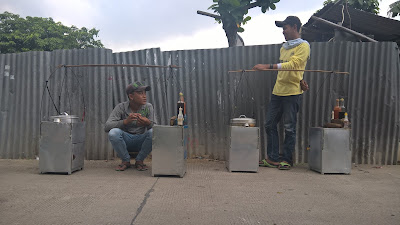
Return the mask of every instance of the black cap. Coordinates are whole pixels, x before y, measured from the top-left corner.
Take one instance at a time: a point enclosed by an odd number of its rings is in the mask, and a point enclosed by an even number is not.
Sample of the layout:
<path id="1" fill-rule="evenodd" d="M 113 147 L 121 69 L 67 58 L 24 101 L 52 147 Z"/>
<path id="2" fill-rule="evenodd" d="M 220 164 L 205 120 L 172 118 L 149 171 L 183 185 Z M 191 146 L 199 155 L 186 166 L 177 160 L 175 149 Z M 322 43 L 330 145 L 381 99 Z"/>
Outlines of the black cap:
<path id="1" fill-rule="evenodd" d="M 127 95 L 128 95 L 133 92 L 138 91 L 147 91 L 151 90 L 151 87 L 149 86 L 143 85 L 141 82 L 137 81 L 136 81 L 131 84 L 130 84 L 126 87 L 126 91 Z"/>
<path id="2" fill-rule="evenodd" d="M 296 24 L 298 29 L 300 29 L 300 28 L 302 24 L 299 18 L 295 16 L 289 16 L 283 21 L 275 21 L 276 26 L 278 27 L 282 27 L 287 24 L 292 26 Z"/>

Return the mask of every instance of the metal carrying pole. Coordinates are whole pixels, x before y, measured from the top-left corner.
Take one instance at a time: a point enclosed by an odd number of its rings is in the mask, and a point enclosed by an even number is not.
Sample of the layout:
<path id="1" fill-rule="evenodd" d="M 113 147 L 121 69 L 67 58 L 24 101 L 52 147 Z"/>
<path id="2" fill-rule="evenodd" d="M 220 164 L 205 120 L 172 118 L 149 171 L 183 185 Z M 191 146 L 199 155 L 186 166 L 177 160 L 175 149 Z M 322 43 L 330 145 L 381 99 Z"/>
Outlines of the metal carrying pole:
<path id="1" fill-rule="evenodd" d="M 362 34 L 345 27 L 338 25 L 329 21 L 315 16 L 311 16 L 311 19 L 315 19 L 313 20 L 319 21 L 328 25 L 344 31 L 359 37 L 367 40 L 371 42 L 378 42 L 378 41 L 371 38 Z"/>

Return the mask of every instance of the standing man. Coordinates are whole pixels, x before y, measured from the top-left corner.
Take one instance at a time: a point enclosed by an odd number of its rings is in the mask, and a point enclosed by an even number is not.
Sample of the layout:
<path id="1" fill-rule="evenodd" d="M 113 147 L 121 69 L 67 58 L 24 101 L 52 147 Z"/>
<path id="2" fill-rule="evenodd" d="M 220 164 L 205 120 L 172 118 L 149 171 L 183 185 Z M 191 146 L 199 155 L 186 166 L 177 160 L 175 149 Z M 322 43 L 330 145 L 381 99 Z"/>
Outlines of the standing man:
<path id="1" fill-rule="evenodd" d="M 118 171 L 123 171 L 131 167 L 129 150 L 140 150 L 135 161 L 135 168 L 140 171 L 148 170 L 148 168 L 143 162 L 152 150 L 152 130 L 154 118 L 153 108 L 152 104 L 147 103 L 146 92 L 150 90 L 150 86 L 146 86 L 137 81 L 127 86 L 126 90 L 129 100 L 119 104 L 114 108 L 105 125 L 105 131 L 109 133 L 109 139 L 114 149 L 123 162 L 115 169 Z"/>
<path id="2" fill-rule="evenodd" d="M 279 71 L 267 111 L 265 127 L 267 135 L 267 152 L 268 158 L 259 162 L 260 166 L 271 167 L 278 167 L 279 169 L 286 170 L 290 169 L 293 162 L 292 157 L 292 153 L 295 148 L 297 115 L 301 102 L 303 91 L 308 90 L 308 85 L 303 79 L 303 75 L 304 71 Z M 286 41 L 280 49 L 280 63 L 276 64 L 258 64 L 253 67 L 254 70 L 277 69 L 283 69 L 304 70 L 308 59 L 310 55 L 310 47 L 308 42 L 300 38 L 300 33 L 301 23 L 298 17 L 294 16 L 289 16 L 283 21 L 275 21 L 276 26 L 283 28 L 283 34 Z M 279 138 L 277 129 L 277 125 L 283 116 L 285 134 L 283 156 L 279 159 Z"/>

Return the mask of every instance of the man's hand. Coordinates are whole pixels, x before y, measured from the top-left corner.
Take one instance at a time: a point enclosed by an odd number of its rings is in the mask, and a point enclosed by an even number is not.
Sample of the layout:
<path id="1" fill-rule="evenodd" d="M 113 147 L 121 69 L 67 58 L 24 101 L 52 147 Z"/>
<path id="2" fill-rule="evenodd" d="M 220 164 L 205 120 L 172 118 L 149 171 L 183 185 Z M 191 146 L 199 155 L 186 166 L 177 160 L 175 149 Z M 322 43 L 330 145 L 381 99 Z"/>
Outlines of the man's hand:
<path id="1" fill-rule="evenodd" d="M 151 122 L 150 121 L 147 117 L 145 117 L 140 114 L 138 114 L 137 119 L 137 126 L 146 126 L 150 125 Z"/>
<path id="2" fill-rule="evenodd" d="M 137 120 L 135 114 L 136 113 L 130 113 L 128 117 L 127 118 L 123 120 L 123 124 L 126 125 L 130 124 L 134 121 Z"/>
<path id="3" fill-rule="evenodd" d="M 270 65 L 271 64 L 258 64 L 254 66 L 253 69 L 254 70 L 262 70 L 269 69 Z"/>
<path id="4" fill-rule="evenodd" d="M 136 125 L 139 126 L 146 126 L 150 125 L 151 122 L 150 121 L 148 118 L 144 117 L 139 113 L 130 113 L 128 117 L 124 120 L 124 125 L 126 125 L 130 124 L 134 121 L 136 121 Z"/>
<path id="5" fill-rule="evenodd" d="M 305 80 L 301 80 L 300 83 L 301 89 L 302 91 L 306 91 L 309 90 L 309 87 L 306 81 Z"/>
<path id="6" fill-rule="evenodd" d="M 150 125 L 150 120 L 147 118 L 143 116 L 139 113 L 132 113 L 133 117 L 137 122 L 136 125 L 139 126 L 146 126 Z"/>

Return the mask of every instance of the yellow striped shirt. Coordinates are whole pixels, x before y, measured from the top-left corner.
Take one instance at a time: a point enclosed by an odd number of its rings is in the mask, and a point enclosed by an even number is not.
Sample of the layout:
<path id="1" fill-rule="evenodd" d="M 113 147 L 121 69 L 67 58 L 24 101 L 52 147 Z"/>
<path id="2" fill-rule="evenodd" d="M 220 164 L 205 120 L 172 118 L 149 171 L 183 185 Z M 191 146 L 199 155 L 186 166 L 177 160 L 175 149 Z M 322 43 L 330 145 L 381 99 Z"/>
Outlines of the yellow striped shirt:
<path id="1" fill-rule="evenodd" d="M 279 96 L 283 96 L 298 95 L 303 93 L 300 86 L 300 82 L 303 78 L 304 71 L 279 71 L 277 77 L 275 85 L 272 94 Z M 282 47 L 280 50 L 280 57 L 281 69 L 289 69 L 304 70 L 306 66 L 310 53 L 310 48 L 308 43 L 305 42 L 293 48 L 287 50 Z"/>

